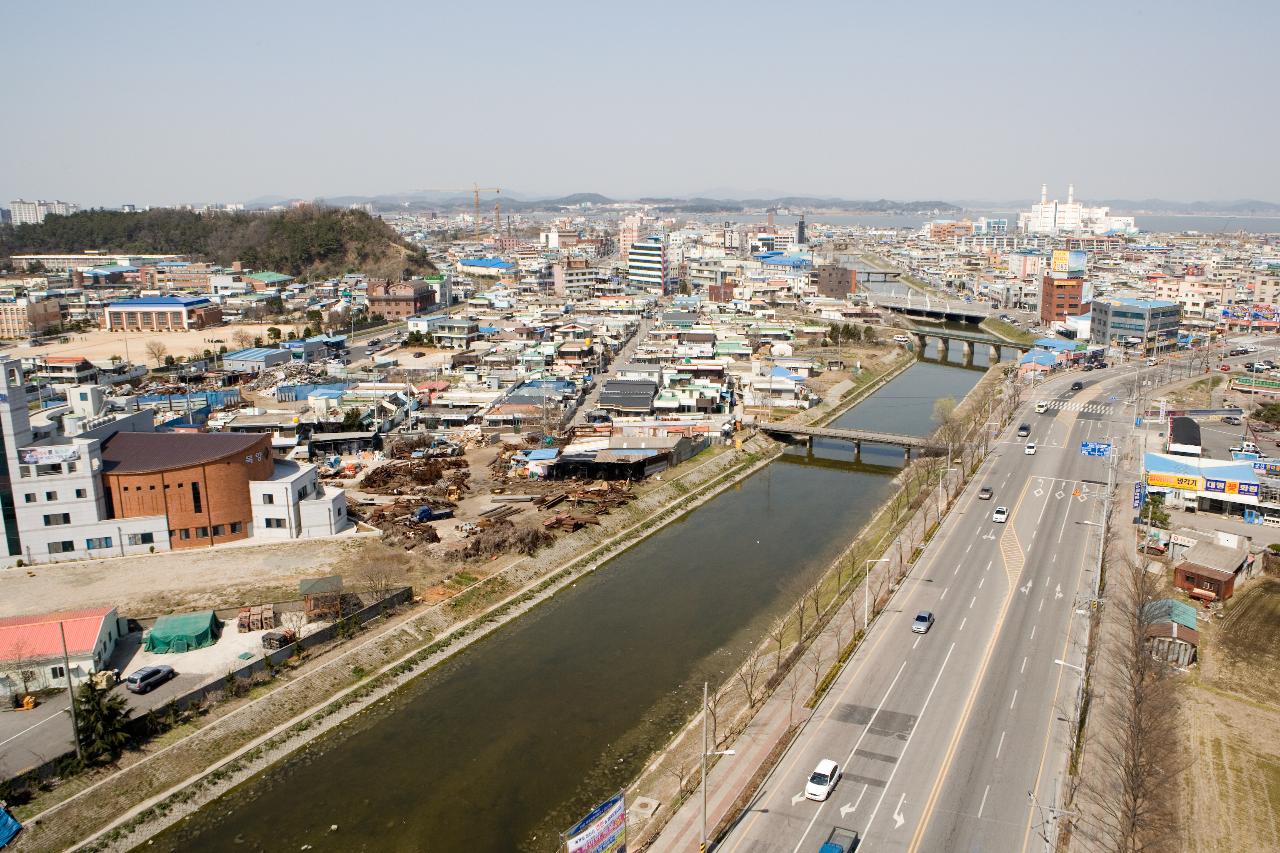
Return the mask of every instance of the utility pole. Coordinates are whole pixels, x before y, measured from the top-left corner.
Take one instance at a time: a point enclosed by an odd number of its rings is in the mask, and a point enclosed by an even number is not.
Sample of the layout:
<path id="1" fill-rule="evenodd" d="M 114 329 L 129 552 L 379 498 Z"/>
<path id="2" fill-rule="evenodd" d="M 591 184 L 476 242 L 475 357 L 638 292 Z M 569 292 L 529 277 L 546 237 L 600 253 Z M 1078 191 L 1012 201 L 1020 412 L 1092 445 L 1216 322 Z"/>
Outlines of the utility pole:
<path id="1" fill-rule="evenodd" d="M 70 672 L 69 656 L 66 643 L 64 623 L 60 619 L 59 627 L 64 663 L 64 671 L 70 703 L 70 711 L 73 728 L 73 738 L 75 745 L 76 754 L 78 761 L 83 759 L 81 746 L 78 734 L 78 723 L 75 702 L 75 695 Z"/>
<path id="2" fill-rule="evenodd" d="M 702 749 L 701 772 L 702 810 L 701 816 L 700 853 L 705 853 L 707 846 L 707 781 L 706 777 L 708 745 L 707 740 L 708 734 L 707 730 L 708 716 L 708 682 L 704 681 L 704 688 L 702 710 L 703 719 L 702 723 Z"/>

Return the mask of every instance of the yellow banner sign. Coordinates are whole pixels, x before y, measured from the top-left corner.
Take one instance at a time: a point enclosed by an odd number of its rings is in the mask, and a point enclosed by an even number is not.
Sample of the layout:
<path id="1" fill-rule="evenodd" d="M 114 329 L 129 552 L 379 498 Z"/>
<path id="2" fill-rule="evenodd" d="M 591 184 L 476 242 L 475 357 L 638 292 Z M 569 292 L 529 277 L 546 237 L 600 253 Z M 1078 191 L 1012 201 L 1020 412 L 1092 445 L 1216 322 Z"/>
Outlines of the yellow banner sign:
<path id="1" fill-rule="evenodd" d="M 1202 478 L 1197 476 L 1166 474 L 1147 472 L 1147 485 L 1152 486 L 1170 488 L 1187 491 L 1202 491 L 1204 487 Z"/>

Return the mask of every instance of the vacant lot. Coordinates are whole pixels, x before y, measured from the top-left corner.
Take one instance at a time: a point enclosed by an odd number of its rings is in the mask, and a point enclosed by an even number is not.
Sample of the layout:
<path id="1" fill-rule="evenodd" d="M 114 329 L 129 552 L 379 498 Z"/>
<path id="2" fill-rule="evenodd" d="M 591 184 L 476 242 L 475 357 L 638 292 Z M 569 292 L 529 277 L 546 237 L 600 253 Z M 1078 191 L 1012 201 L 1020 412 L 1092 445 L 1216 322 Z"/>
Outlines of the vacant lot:
<path id="1" fill-rule="evenodd" d="M 1280 580 L 1265 578 L 1249 583 L 1226 607 L 1226 618 L 1211 625 L 1201 623 L 1200 672 L 1189 675 L 1180 710 L 1186 732 L 1184 761 L 1190 765 L 1183 777 L 1182 826 L 1182 851 L 1207 851 L 1280 850 L 1280 742 L 1275 733 L 1280 730 Z"/>

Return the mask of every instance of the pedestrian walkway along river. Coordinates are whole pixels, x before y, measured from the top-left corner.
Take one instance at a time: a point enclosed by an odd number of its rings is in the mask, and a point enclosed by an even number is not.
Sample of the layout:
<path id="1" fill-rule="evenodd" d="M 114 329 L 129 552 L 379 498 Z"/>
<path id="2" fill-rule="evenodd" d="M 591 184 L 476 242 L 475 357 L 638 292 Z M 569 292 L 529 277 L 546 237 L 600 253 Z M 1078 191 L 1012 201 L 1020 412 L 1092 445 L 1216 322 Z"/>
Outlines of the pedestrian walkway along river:
<path id="1" fill-rule="evenodd" d="M 801 446 L 788 449 L 784 464 L 774 463 L 630 549 L 531 612 L 401 689 L 390 699 L 370 709 L 155 838 L 146 849 L 184 851 L 264 850 L 368 851 L 552 851 L 559 832 L 598 800 L 628 783 L 657 748 L 696 711 L 704 678 L 715 684 L 733 671 L 773 616 L 790 605 L 851 539 L 884 500 L 902 453 L 898 448 L 864 446 L 858 465 L 848 444 L 817 439 L 811 453 Z M 983 376 L 981 371 L 923 363 L 915 365 L 834 423 L 838 425 L 920 435 L 930 431 L 933 402 L 941 396 L 960 397 Z"/>

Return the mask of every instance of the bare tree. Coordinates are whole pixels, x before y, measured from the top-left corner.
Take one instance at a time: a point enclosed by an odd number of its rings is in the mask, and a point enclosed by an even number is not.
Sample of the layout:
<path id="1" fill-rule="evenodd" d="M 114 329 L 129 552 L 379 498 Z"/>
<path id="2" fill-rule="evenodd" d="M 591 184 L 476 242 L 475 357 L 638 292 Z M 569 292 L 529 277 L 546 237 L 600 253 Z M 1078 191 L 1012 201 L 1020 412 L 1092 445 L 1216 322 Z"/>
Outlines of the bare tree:
<path id="1" fill-rule="evenodd" d="M 711 731 L 711 743 L 713 749 L 719 746 L 720 740 L 718 727 L 720 714 L 727 692 L 726 690 L 716 690 L 709 693 L 705 710 L 708 715 Z"/>
<path id="2" fill-rule="evenodd" d="M 1100 730 L 1106 741 L 1096 753 L 1099 771 L 1088 783 L 1101 817 L 1101 831 L 1111 850 L 1121 853 L 1152 853 L 1168 849 L 1177 835 L 1176 780 L 1183 768 L 1174 747 L 1180 739 L 1176 711 L 1178 697 L 1167 664 L 1151 655 L 1147 640 L 1155 615 L 1149 605 L 1158 592 L 1160 577 L 1127 555 L 1112 566 L 1119 589 L 1112 598 L 1123 630 L 1113 655 L 1108 680 L 1105 727 Z"/>
<path id="3" fill-rule="evenodd" d="M 168 354 L 167 346 L 161 341 L 157 339 L 151 339 L 145 344 L 144 348 L 147 353 L 156 363 L 158 367 L 163 365 L 165 356 Z"/>
<path id="4" fill-rule="evenodd" d="M 692 767 L 695 762 L 691 762 L 687 757 L 678 757 L 672 756 L 666 765 L 665 772 L 673 778 L 677 784 L 677 799 L 683 792 L 691 771 Z"/>
<path id="5" fill-rule="evenodd" d="M 754 708 L 763 696 L 764 655 L 758 647 L 754 648 L 738 670 L 737 675 L 738 680 L 741 685 L 749 707 Z"/>
<path id="6" fill-rule="evenodd" d="M 785 641 L 787 626 L 787 621 L 785 615 L 774 618 L 766 632 L 768 636 L 774 643 L 776 648 L 775 663 L 775 674 L 780 667 L 782 660 L 783 645 Z"/>
<path id="7" fill-rule="evenodd" d="M 802 643 L 805 637 L 805 612 L 806 608 L 805 604 L 806 600 L 806 596 L 802 596 L 796 602 L 795 609 L 798 626 L 798 642 Z"/>
<path id="8" fill-rule="evenodd" d="M 795 702 L 799 692 L 800 683 L 802 679 L 802 673 L 799 667 L 792 667 L 785 679 L 783 684 L 788 701 L 788 728 L 794 723 L 794 710 Z"/>
<path id="9" fill-rule="evenodd" d="M 237 347 L 243 349 L 249 347 L 254 340 L 254 336 L 244 329 L 239 329 L 231 335 L 232 341 Z"/>
<path id="10" fill-rule="evenodd" d="M 6 668 L 15 673 L 21 683 L 21 691 L 23 695 L 30 692 L 32 684 L 36 681 L 37 676 L 36 657 L 32 647 L 26 639 L 19 637 L 12 643 L 8 651 L 9 661 Z"/>
<path id="11" fill-rule="evenodd" d="M 369 554 L 352 571 L 356 587 L 371 594 L 378 601 L 385 599 L 392 591 L 405 585 L 407 577 L 407 568 L 405 554 L 387 548 L 385 551 Z"/>
<path id="12" fill-rule="evenodd" d="M 820 620 L 821 614 L 820 605 L 822 582 L 822 577 L 806 592 L 806 597 L 812 605 L 814 612 L 814 627 Z"/>
<path id="13" fill-rule="evenodd" d="M 807 652 L 804 658 L 804 663 L 811 675 L 813 683 L 813 690 L 816 691 L 822 674 L 822 665 L 824 661 L 824 657 L 821 643 L 815 641 Z"/>

